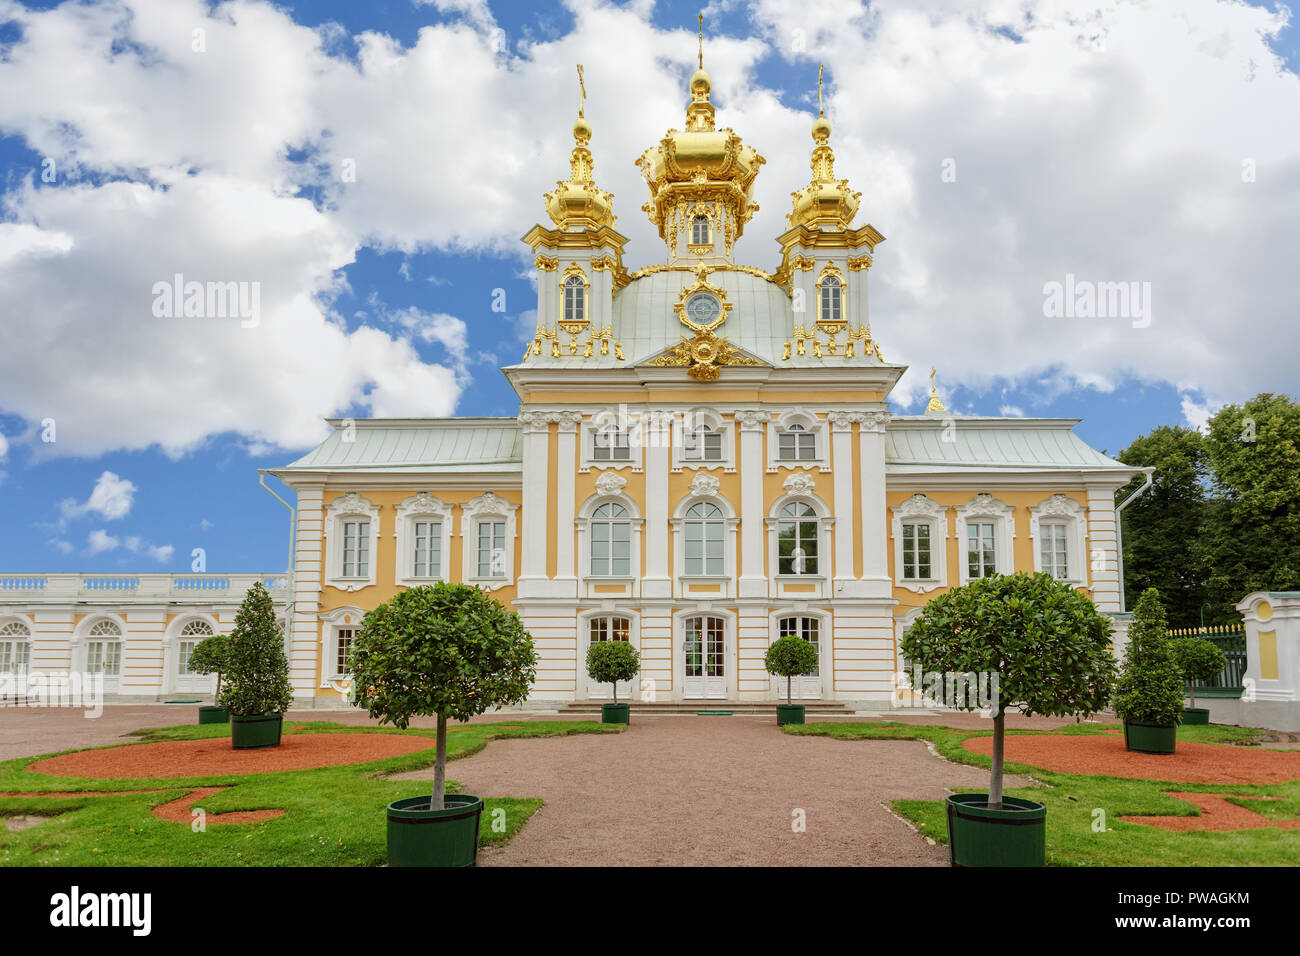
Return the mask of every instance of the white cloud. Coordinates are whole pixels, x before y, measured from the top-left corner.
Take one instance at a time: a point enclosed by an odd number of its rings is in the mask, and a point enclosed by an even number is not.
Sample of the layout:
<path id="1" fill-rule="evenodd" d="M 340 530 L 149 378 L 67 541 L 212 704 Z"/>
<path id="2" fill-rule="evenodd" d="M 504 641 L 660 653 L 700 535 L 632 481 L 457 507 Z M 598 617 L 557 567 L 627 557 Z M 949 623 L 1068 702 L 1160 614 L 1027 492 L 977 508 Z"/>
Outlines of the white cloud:
<path id="1" fill-rule="evenodd" d="M 1024 412 L 1021 407 L 1007 404 L 1003 404 L 1000 409 L 999 414 L 1005 417 L 1024 417 Z"/>
<path id="2" fill-rule="evenodd" d="M 1189 395 L 1182 395 L 1181 400 L 1181 408 L 1186 425 L 1199 431 L 1203 432 L 1207 431 L 1209 419 L 1223 403 L 1216 403 L 1208 401 L 1199 402 Z"/>
<path id="3" fill-rule="evenodd" d="M 60 506 L 61 513 L 64 519 L 72 519 L 94 513 L 109 520 L 116 520 L 125 517 L 131 510 L 137 488 L 131 481 L 122 478 L 110 471 L 103 471 L 98 479 L 88 499 L 83 503 L 79 503 L 74 499 L 65 499 Z"/>
<path id="4" fill-rule="evenodd" d="M 101 528 L 90 532 L 87 537 L 86 554 L 94 555 L 114 550 L 119 546 L 120 542 L 118 538 L 110 535 Z"/>
<path id="5" fill-rule="evenodd" d="M 9 448 L 9 443 L 7 438 L 0 432 L 0 460 L 3 460 L 7 456 Z"/>
<path id="6" fill-rule="evenodd" d="M 123 545 L 132 552 L 146 555 L 159 563 L 165 563 L 170 560 L 174 553 L 174 546 L 170 545 L 156 546 L 137 536 L 129 536 L 123 541 Z"/>
<path id="7" fill-rule="evenodd" d="M 199 524 L 200 530 L 205 532 L 212 529 L 215 525 L 209 520 L 203 517 Z"/>

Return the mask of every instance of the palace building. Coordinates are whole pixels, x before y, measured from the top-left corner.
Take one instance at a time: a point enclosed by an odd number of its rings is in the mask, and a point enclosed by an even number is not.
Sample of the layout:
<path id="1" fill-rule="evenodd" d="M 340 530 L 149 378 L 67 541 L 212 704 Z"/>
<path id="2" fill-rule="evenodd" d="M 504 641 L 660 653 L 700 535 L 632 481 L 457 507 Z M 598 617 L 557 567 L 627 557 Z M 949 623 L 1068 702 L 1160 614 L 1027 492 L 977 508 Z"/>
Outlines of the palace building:
<path id="1" fill-rule="evenodd" d="M 664 244 L 663 263 L 629 272 L 610 194 L 595 184 L 591 127 L 579 106 L 568 177 L 543 197 L 548 220 L 525 233 L 536 271 L 538 325 L 519 362 L 502 369 L 520 399 L 517 418 L 338 420 L 322 445 L 272 473 L 297 494 L 294 562 L 289 576 L 263 575 L 284 602 L 294 689 L 303 703 L 329 704 L 346 692 L 349 650 L 363 614 L 403 588 L 441 580 L 474 583 L 515 609 L 535 640 L 539 664 L 530 704 L 541 708 L 611 695 L 585 676 L 585 650 L 594 641 L 627 640 L 642 654 L 641 682 L 619 692 L 658 701 L 769 701 L 785 690 L 763 670 L 763 653 L 778 636 L 797 633 L 818 647 L 819 672 L 795 681 L 796 696 L 882 709 L 892 700 L 901 635 L 929 598 L 975 577 L 1022 570 L 1048 572 L 1082 590 L 1106 613 L 1122 611 L 1115 492 L 1140 472 L 1090 448 L 1072 430 L 1076 420 L 951 416 L 934 393 L 924 415 L 892 415 L 888 398 L 907 367 L 888 361 L 889 315 L 871 319 L 869 287 L 880 231 L 856 222 L 861 196 L 835 175 L 830 122 L 821 114 L 812 123 L 811 180 L 795 190 L 773 270 L 737 262 L 733 252 L 756 208 L 751 194 L 765 159 L 733 130 L 716 128 L 710 78 L 700 59 L 683 121 L 635 160 L 649 191 L 643 208 Z M 250 575 L 19 575 L 0 578 L 0 666 L 101 671 L 116 694 L 154 696 L 210 687 L 187 672 L 188 651 L 203 634 L 227 629 Z"/>

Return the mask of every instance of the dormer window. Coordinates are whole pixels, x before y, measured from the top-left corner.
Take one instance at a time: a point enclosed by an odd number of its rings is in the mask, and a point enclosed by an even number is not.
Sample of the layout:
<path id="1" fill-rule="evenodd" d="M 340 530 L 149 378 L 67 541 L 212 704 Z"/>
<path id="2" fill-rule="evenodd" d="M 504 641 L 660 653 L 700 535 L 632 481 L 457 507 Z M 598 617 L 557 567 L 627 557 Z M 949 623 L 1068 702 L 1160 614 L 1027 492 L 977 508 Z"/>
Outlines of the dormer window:
<path id="1" fill-rule="evenodd" d="M 778 456 L 780 461 L 803 461 L 816 460 L 816 434 L 806 429 L 804 425 L 797 423 L 791 423 L 778 436 Z"/>
<path id="2" fill-rule="evenodd" d="M 713 429 L 708 425 L 702 424 L 684 434 L 683 449 L 683 456 L 686 461 L 723 461 L 722 433 Z"/>
<path id="3" fill-rule="evenodd" d="M 629 461 L 631 456 L 628 432 L 613 424 L 598 428 L 593 434 L 593 443 L 592 460 L 597 461 Z"/>
<path id="4" fill-rule="evenodd" d="M 700 215 L 693 218 L 691 226 L 691 245 L 711 245 L 710 228 L 708 217 Z"/>
<path id="5" fill-rule="evenodd" d="M 564 321 L 580 322 L 585 321 L 585 282 L 580 276 L 572 275 L 565 280 L 564 287 Z"/>
<path id="6" fill-rule="evenodd" d="M 825 276 L 820 285 L 820 320 L 825 321 L 841 321 L 843 316 L 842 305 L 842 287 L 840 279 L 834 276 Z"/>

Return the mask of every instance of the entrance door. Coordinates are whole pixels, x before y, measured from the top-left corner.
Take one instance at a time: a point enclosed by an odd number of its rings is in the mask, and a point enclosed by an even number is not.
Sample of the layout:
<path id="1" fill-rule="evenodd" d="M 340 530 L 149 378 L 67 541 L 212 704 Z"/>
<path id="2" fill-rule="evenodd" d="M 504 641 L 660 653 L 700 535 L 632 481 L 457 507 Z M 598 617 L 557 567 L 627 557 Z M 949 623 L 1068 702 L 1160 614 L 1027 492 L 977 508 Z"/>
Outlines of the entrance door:
<path id="1" fill-rule="evenodd" d="M 780 619 L 778 623 L 779 637 L 794 635 L 807 640 L 817 650 L 819 666 L 821 661 L 820 619 L 812 617 L 793 616 Z M 822 695 L 822 681 L 819 668 L 811 675 L 793 677 L 790 683 L 791 696 L 795 699 L 820 699 Z M 779 695 L 783 700 L 786 695 L 786 679 L 777 678 Z"/>
<path id="2" fill-rule="evenodd" d="M 590 618 L 588 622 L 588 648 L 592 644 L 608 640 L 630 641 L 630 618 L 618 616 Z M 598 683 L 587 677 L 587 695 L 589 699 L 611 699 L 614 695 L 614 685 L 608 682 Z M 633 682 L 620 681 L 617 685 L 617 697 L 620 702 L 631 702 L 633 694 Z M 585 651 L 581 666 L 585 675 Z"/>
<path id="3" fill-rule="evenodd" d="M 683 693 L 685 698 L 714 699 L 726 699 L 725 660 L 725 619 L 712 616 L 692 616 L 684 620 L 684 678 Z"/>

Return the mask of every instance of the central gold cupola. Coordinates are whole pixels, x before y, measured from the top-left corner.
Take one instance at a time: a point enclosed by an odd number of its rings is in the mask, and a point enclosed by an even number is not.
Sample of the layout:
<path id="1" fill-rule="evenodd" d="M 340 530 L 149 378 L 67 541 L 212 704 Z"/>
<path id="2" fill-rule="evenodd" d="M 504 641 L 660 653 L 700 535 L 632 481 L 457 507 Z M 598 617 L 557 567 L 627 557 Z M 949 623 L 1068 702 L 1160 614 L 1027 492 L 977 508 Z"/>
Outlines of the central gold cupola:
<path id="1" fill-rule="evenodd" d="M 711 98 L 712 79 L 702 66 L 703 18 L 700 14 L 699 67 L 690 80 L 691 99 L 686 111 L 685 130 L 669 130 L 658 146 L 650 148 L 635 162 L 649 187 L 650 200 L 642 207 L 668 246 L 669 264 L 688 262 L 717 265 L 732 262 L 733 246 L 758 206 L 752 199 L 753 183 L 764 160 L 752 147 L 746 146 L 732 129 L 715 129 L 715 113 Z"/>

